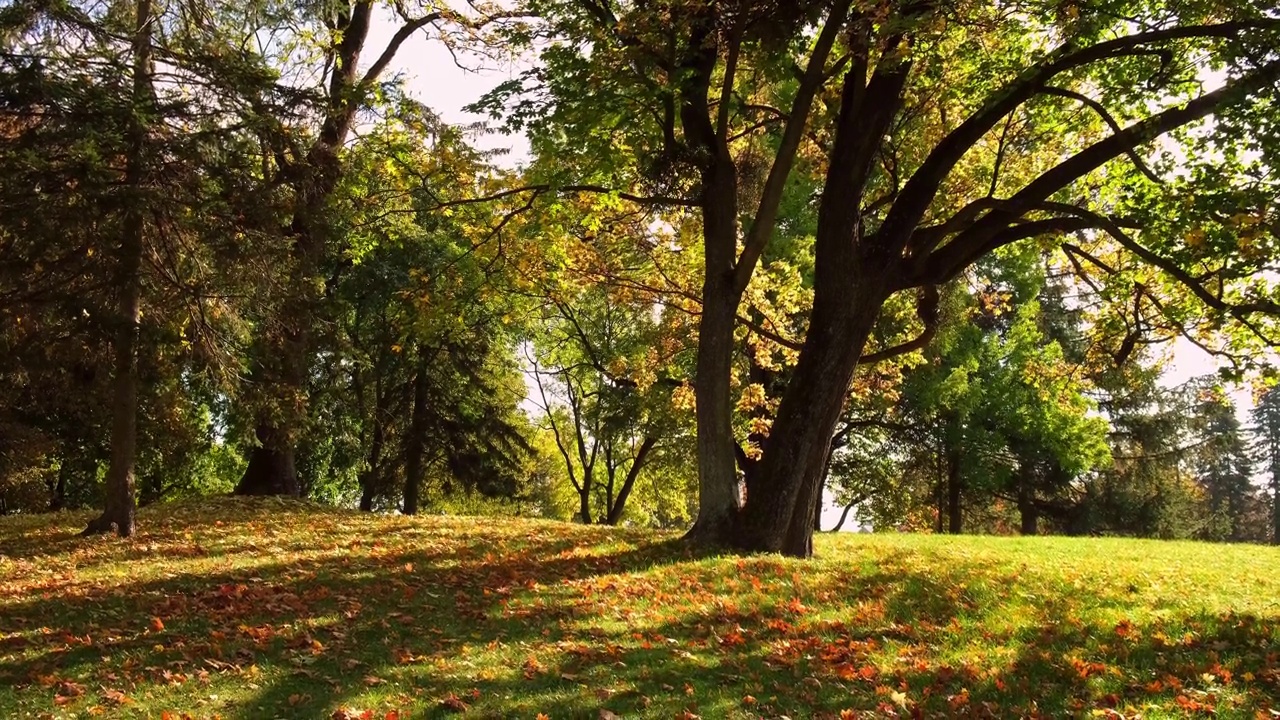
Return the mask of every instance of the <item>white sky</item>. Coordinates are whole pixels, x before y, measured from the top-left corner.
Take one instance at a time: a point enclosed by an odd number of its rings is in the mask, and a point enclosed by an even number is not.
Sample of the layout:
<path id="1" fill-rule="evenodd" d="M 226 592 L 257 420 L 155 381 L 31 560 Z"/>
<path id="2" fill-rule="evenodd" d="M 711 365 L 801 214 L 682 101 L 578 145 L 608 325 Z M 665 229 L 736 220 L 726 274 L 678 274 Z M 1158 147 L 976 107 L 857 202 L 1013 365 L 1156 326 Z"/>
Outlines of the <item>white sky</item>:
<path id="1" fill-rule="evenodd" d="M 434 36 L 420 31 L 403 44 L 389 70 L 387 78 L 397 75 L 403 77 L 410 95 L 435 111 L 447 123 L 461 125 L 488 120 L 484 117 L 462 111 L 464 107 L 475 102 L 500 83 L 515 77 L 528 66 L 528 60 L 515 62 L 459 53 L 456 60 L 468 69 L 459 67 L 450 51 Z M 473 144 L 481 149 L 510 151 L 506 157 L 496 161 L 505 166 L 512 166 L 524 162 L 529 156 L 528 142 L 522 136 L 510 137 L 494 132 L 473 138 Z M 368 65 L 384 49 L 396 28 L 390 15 L 384 7 L 370 30 L 363 64 Z"/>

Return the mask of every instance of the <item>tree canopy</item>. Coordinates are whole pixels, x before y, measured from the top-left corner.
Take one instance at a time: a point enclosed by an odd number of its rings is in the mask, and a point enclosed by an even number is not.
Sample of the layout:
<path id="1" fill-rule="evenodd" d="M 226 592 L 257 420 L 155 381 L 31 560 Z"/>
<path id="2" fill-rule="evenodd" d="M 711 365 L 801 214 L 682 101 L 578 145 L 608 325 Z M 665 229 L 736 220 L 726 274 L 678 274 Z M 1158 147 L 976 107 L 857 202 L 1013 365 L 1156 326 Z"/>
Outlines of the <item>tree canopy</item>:
<path id="1" fill-rule="evenodd" d="M 0 509 L 10 513 L 93 504 L 105 510 L 85 531 L 132 533 L 135 503 L 220 492 L 298 496 L 375 511 L 482 509 L 612 524 L 687 525 L 694 543 L 807 557 L 829 506 L 871 528 L 1132 534 L 1242 541 L 1280 539 L 1272 353 L 1280 338 L 1279 15 L 1268 1 L 1130 0 L 992 3 L 877 0 L 526 0 L 509 3 L 134 3 L 11 3 L 0 14 Z M 404 44 L 418 38 L 482 58 L 521 57 L 523 69 L 471 105 L 489 124 L 451 125 L 403 83 Z M 1171 345 L 1213 356 L 1220 374 L 1172 388 L 1165 380 Z M 531 157 L 515 166 L 476 148 L 485 127 L 528 137 Z M 1245 382 L 1256 389 L 1257 406 L 1245 421 L 1227 392 Z"/>

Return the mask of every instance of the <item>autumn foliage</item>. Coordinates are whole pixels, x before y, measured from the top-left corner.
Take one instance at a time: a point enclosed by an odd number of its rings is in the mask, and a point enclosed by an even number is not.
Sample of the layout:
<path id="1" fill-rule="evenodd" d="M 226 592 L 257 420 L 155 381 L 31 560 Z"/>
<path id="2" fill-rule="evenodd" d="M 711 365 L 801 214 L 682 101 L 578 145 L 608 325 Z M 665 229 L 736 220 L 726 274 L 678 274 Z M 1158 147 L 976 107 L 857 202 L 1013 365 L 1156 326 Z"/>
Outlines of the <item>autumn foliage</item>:
<path id="1" fill-rule="evenodd" d="M 136 540 L 75 538 L 80 517 L 5 517 L 0 528 L 0 715 L 200 718 L 315 717 L 386 719 L 429 716 L 737 718 L 988 717 L 1268 716 L 1280 677 L 1274 605 L 1280 556 L 1269 550 L 1146 541 L 865 536 L 822 537 L 812 563 L 772 557 L 718 557 L 697 553 L 668 535 L 537 521 L 371 515 L 327 509 L 297 501 L 230 499 L 144 508 Z"/>

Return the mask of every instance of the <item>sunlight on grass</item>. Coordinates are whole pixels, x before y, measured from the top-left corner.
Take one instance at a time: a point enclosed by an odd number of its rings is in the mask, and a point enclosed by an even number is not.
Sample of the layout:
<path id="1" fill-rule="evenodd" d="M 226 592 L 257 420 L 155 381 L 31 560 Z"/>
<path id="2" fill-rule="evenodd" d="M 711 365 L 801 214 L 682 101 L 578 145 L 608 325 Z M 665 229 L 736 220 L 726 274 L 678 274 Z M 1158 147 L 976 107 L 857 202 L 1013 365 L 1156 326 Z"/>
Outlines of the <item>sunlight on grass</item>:
<path id="1" fill-rule="evenodd" d="M 141 513 L 141 532 L 133 541 L 74 537 L 85 517 L 70 514 L 0 520 L 0 715 L 7 717 L 310 717 L 438 717 L 460 712 L 476 717 L 600 717 L 602 709 L 624 717 L 793 717 L 922 716 L 1270 717 L 1280 685 L 1276 620 L 1280 613 L 1280 552 L 1268 548 L 1110 539 L 844 535 L 818 538 L 817 560 L 698 555 L 669 535 L 537 521 L 360 515 L 292 501 L 222 499 L 149 508 Z"/>

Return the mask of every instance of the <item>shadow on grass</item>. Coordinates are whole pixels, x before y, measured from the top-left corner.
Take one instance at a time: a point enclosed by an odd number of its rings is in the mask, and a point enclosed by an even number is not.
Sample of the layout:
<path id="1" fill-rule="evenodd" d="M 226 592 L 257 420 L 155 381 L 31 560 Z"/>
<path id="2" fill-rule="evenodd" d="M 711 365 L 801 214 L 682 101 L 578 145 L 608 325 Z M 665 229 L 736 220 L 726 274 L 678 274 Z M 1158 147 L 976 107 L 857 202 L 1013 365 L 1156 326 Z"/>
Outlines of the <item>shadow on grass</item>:
<path id="1" fill-rule="evenodd" d="M 86 552 L 79 561 L 103 569 L 170 560 L 155 577 L 120 583 L 55 583 L 0 603 L 0 707 L 52 708 L 58 695 L 78 701 L 77 686 L 95 701 L 114 688 L 139 697 L 135 714 L 155 716 L 157 707 L 228 717 L 316 717 L 345 704 L 400 709 L 435 718 L 468 706 L 476 717 L 596 717 L 602 707 L 625 717 L 696 713 L 708 717 L 778 716 L 838 717 L 841 709 L 948 717 L 1065 717 L 1154 704 L 1178 715 L 1214 710 L 1220 715 L 1248 717 L 1276 706 L 1278 641 L 1271 619 L 1245 615 L 1171 615 L 1139 625 L 1105 619 L 1129 603 L 1122 588 L 1088 590 L 1039 576 L 1034 604 L 1019 594 L 1021 580 L 974 563 L 922 564 L 918 553 L 891 551 L 869 559 L 802 564 L 771 558 L 713 558 L 674 540 L 655 541 L 645 533 L 518 522 L 494 524 L 456 519 L 376 519 L 348 514 L 257 513 L 217 526 L 219 513 L 194 510 L 150 529 L 134 543 L 58 540 L 57 553 Z M 33 567 L 55 556 L 31 547 L 18 553 Z"/>

